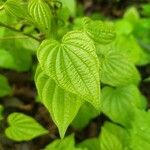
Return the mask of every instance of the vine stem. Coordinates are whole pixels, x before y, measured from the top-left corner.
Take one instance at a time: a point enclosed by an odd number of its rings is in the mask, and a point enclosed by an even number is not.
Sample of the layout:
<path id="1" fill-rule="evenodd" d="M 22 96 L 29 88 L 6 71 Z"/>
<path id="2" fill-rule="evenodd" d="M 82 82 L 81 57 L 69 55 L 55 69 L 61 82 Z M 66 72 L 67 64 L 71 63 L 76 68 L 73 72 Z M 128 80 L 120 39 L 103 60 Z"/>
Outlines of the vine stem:
<path id="1" fill-rule="evenodd" d="M 1 22 L 0 21 L 0 26 L 4 27 L 11 30 L 22 34 L 35 40 L 41 42 L 41 40 L 40 39 L 33 36 L 29 34 L 21 32 L 21 31 L 8 25 Z"/>

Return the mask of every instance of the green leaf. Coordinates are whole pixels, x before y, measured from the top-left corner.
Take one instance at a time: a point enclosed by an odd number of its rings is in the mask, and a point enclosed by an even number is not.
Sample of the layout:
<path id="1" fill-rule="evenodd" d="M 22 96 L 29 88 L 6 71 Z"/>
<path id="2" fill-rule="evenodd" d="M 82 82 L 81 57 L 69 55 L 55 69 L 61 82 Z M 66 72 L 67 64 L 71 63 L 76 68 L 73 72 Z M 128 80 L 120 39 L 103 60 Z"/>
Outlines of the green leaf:
<path id="1" fill-rule="evenodd" d="M 102 129 L 99 140 L 100 140 L 100 149 L 105 150 L 123 150 L 123 145 L 118 137 L 112 133 L 106 128 L 104 127 L 106 126 L 102 127 Z"/>
<path id="2" fill-rule="evenodd" d="M 62 2 L 63 7 L 67 7 L 69 10 L 72 16 L 75 16 L 76 14 L 76 1 L 74 0 L 68 0 L 70 1 L 66 0 L 60 0 L 61 4 Z"/>
<path id="3" fill-rule="evenodd" d="M 95 110 L 93 106 L 88 103 L 86 103 L 82 105 L 77 115 L 74 120 L 73 119 L 72 125 L 74 128 L 83 129 L 90 121 L 92 119 L 99 115 L 100 113 Z"/>
<path id="4" fill-rule="evenodd" d="M 116 32 L 118 35 L 128 35 L 132 33 L 133 29 L 133 27 L 131 23 L 126 20 L 121 19 L 121 20 L 115 22 Z"/>
<path id="5" fill-rule="evenodd" d="M 147 63 L 147 59 L 148 59 L 145 52 L 144 51 L 140 46 L 137 41 L 133 35 L 121 35 L 119 36 L 118 36 L 114 44 L 117 51 L 121 53 L 126 57 L 132 62 L 137 65 L 141 65 Z"/>
<path id="6" fill-rule="evenodd" d="M 140 109 L 142 110 L 146 110 L 148 106 L 148 99 L 146 98 L 147 97 L 141 94 L 141 105 Z"/>
<path id="7" fill-rule="evenodd" d="M 127 139 L 128 141 L 128 134 L 125 129 L 122 128 L 114 124 L 107 122 L 106 122 L 102 128 L 101 133 L 99 138 L 100 144 L 100 148 L 103 150 L 125 150 L 128 142 Z"/>
<path id="8" fill-rule="evenodd" d="M 148 3 L 146 3 L 142 5 L 142 10 L 143 8 L 142 13 L 145 17 L 146 16 L 150 16 L 150 4 Z"/>
<path id="9" fill-rule="evenodd" d="M 35 80 L 38 91 L 41 101 L 45 106 L 47 108 L 51 115 L 53 120 L 59 129 L 59 132 L 62 139 L 69 125 L 72 121 L 76 115 L 82 103 L 82 100 L 76 95 L 68 92 L 59 87 L 55 82 L 55 81 L 48 76 L 44 74 L 44 73 L 39 66 L 37 69 L 37 71 L 35 76 Z"/>
<path id="10" fill-rule="evenodd" d="M 150 148 L 150 127 L 149 129 L 150 125 L 150 112 L 149 112 L 138 110 L 136 108 L 135 113 L 136 114 L 133 122 L 132 123 L 132 129 L 130 129 L 130 145 L 129 147 L 133 150 L 149 150 Z"/>
<path id="11" fill-rule="evenodd" d="M 45 150 L 80 150 L 82 149 L 75 148 L 74 136 L 72 135 L 69 136 L 63 139 L 58 139 L 48 145 L 43 149 Z"/>
<path id="12" fill-rule="evenodd" d="M 99 68 L 99 64 L 97 56 L 95 51 L 95 47 L 92 40 L 84 33 L 81 31 L 70 31 L 72 32 L 68 32 L 63 38 L 61 43 L 55 40 L 44 40 L 37 51 L 37 56 L 41 66 L 45 73 L 57 82 L 58 85 L 64 89 L 75 94 L 76 94 L 93 105 L 96 109 L 100 110 L 100 89 Z"/>
<path id="13" fill-rule="evenodd" d="M 136 24 L 140 18 L 138 11 L 135 7 L 131 7 L 127 9 L 124 15 L 124 19 L 128 20 L 130 23 L 131 21 L 131 23 L 136 25 Z"/>
<path id="14" fill-rule="evenodd" d="M 136 68 L 133 64 L 132 62 L 131 62 L 121 53 L 115 50 L 115 46 L 112 44 L 104 46 L 100 45 L 97 46 L 97 54 L 99 58 L 100 64 L 101 62 L 101 67 L 102 67 L 100 72 L 101 78 L 102 83 L 103 83 L 114 86 L 119 86 L 131 84 L 138 84 L 140 80 L 140 76 L 139 73 Z"/>
<path id="15" fill-rule="evenodd" d="M 1 68 L 10 69 L 14 69 L 15 67 L 15 61 L 13 57 L 10 52 L 5 50 L 6 49 L 0 49 L 0 66 Z"/>
<path id="16" fill-rule="evenodd" d="M 96 42 L 102 44 L 107 44 L 111 42 L 115 39 L 116 35 L 115 33 L 115 29 L 112 23 L 105 22 L 99 21 L 90 21 L 92 20 L 85 22 L 84 29 L 84 30 L 88 35 L 91 38 Z"/>
<path id="17" fill-rule="evenodd" d="M 11 90 L 10 86 L 9 85 L 6 77 L 2 75 L 0 75 L 0 97 L 6 96 L 6 95 L 10 94 Z"/>
<path id="18" fill-rule="evenodd" d="M 24 40 L 23 39 L 21 44 L 20 39 L 7 39 L 5 40 L 0 40 L 0 48 L 1 46 L 3 51 L 4 50 L 8 51 L 4 53 L 8 53 L 9 57 L 13 57 L 11 59 L 10 65 L 12 65 L 12 66 L 8 68 L 11 69 L 16 70 L 20 72 L 21 71 L 27 71 L 29 70 L 31 66 L 32 56 L 31 51 L 28 50 L 24 48 L 23 43 Z M 4 37 L 4 38 L 8 36 L 8 37 L 19 36 L 21 35 L 19 34 L 15 34 L 17 33 L 10 30 L 6 29 L 5 30 L 5 31 L 2 38 Z M 3 55 L 0 55 L 2 58 L 3 61 L 4 57 Z M 7 62 L 6 63 L 7 65 Z"/>
<path id="19" fill-rule="evenodd" d="M 1 104 L 0 106 L 0 122 L 3 118 L 3 112 L 4 108 Z"/>
<path id="20" fill-rule="evenodd" d="M 50 34 L 51 26 L 51 11 L 47 3 L 45 2 L 43 1 L 45 0 L 29 0 L 28 7 L 28 11 L 35 23 L 42 31 L 48 35 Z"/>
<path id="21" fill-rule="evenodd" d="M 122 144 L 124 148 L 127 147 L 128 143 L 129 145 L 129 140 L 128 139 L 130 135 L 129 134 L 127 129 L 113 123 L 109 122 L 105 122 L 104 127 L 104 128 L 118 138 Z"/>
<path id="22" fill-rule="evenodd" d="M 86 150 L 100 150 L 100 143 L 98 139 L 96 138 L 90 138 L 92 139 L 88 139 L 78 144 L 78 147 L 83 148 Z"/>
<path id="23" fill-rule="evenodd" d="M 14 113 L 13 113 L 8 116 L 8 122 L 10 126 L 7 129 L 6 127 L 5 133 L 7 137 L 13 140 L 18 141 L 27 141 L 39 136 L 43 135 L 48 133 L 48 131 L 41 126 L 38 122 L 31 117 L 28 116 L 21 113 L 16 113 L 18 112 Z"/>
<path id="24" fill-rule="evenodd" d="M 150 77 L 149 77 L 144 80 L 146 82 L 150 82 Z"/>
<path id="25" fill-rule="evenodd" d="M 134 116 L 133 107 L 135 106 L 139 108 L 141 108 L 142 102 L 141 95 L 137 87 L 133 85 L 129 85 L 129 86 L 113 88 L 109 87 L 104 87 L 102 90 L 102 110 L 109 118 L 115 122 L 119 123 L 123 125 L 128 126 L 131 124 L 131 120 L 132 120 Z"/>
<path id="26" fill-rule="evenodd" d="M 26 3 L 22 0 L 7 0 L 4 6 L 5 10 L 12 15 L 14 15 L 15 16 L 23 19 L 27 17 L 28 15 L 27 7 L 27 3 Z"/>

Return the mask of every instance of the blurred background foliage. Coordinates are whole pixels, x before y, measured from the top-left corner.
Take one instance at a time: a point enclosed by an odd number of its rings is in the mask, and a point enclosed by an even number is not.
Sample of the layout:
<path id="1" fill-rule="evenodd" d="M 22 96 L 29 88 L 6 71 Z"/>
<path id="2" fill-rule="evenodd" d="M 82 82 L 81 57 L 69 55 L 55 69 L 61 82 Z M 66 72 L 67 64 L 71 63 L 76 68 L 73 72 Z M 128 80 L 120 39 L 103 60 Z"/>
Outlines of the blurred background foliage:
<path id="1" fill-rule="evenodd" d="M 33 79 L 35 70 L 37 63 L 36 54 L 35 56 L 36 50 L 40 43 L 40 41 L 44 39 L 44 35 L 38 29 L 23 18 L 16 18 L 11 13 L 7 13 L 3 10 L 2 6 L 6 0 L 0 0 L 0 149 L 16 150 L 37 149 L 41 148 L 50 142 L 59 137 L 57 128 L 51 120 L 47 111 L 39 102 Z M 138 69 L 141 74 L 142 78 L 140 85 L 141 93 L 145 96 L 141 96 L 144 100 L 143 108 L 150 108 L 150 55 L 150 0 L 76 0 L 78 1 L 70 0 L 60 0 L 65 6 L 58 13 L 59 18 L 61 18 L 60 25 L 59 23 L 60 28 L 59 32 L 60 36 L 69 30 L 79 26 L 78 20 L 85 15 L 90 17 L 94 20 L 102 20 L 108 22 L 112 22 L 116 28 L 117 37 L 111 45 L 119 52 L 123 53 Z M 45 127 L 49 130 L 50 134 L 39 137 L 31 141 L 27 142 L 18 143 L 10 140 L 5 136 L 3 132 L 7 125 L 6 119 L 9 114 L 16 111 L 24 113 L 35 118 L 37 120 Z M 77 142 L 80 142 L 87 138 L 98 136 L 101 127 L 105 121 L 110 120 L 102 113 L 99 117 L 97 113 L 90 104 L 84 104 L 81 108 L 77 116 L 68 130 L 68 133 L 75 132 L 75 137 Z M 95 139 L 92 143 L 97 143 Z M 108 123 L 106 127 L 111 125 Z M 105 133 L 105 129 L 101 130 Z M 4 24 L 9 26 L 4 26 Z"/>

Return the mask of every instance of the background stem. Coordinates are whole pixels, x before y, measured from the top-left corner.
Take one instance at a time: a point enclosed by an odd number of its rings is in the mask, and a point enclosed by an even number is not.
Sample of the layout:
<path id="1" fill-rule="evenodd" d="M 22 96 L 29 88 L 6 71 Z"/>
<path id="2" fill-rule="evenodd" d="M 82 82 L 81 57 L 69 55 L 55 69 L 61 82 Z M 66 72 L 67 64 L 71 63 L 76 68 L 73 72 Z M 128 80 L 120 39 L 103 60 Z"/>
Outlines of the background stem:
<path id="1" fill-rule="evenodd" d="M 8 25 L 1 22 L 0 21 L 0 26 L 3 27 L 4 27 L 11 30 L 22 34 L 35 40 L 40 42 L 41 40 L 40 39 L 29 34 L 24 33 L 21 31 Z"/>

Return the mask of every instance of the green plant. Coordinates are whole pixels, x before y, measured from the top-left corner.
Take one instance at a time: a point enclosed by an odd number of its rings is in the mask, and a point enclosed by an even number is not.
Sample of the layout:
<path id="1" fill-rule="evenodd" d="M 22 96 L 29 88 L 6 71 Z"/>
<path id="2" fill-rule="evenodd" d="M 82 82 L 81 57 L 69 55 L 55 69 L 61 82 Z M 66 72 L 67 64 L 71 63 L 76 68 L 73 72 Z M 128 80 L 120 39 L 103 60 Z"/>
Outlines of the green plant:
<path id="1" fill-rule="evenodd" d="M 124 150 L 135 150 L 150 149 L 149 125 L 150 125 L 149 114 L 146 110 L 147 106 L 146 98 L 142 94 L 138 88 L 141 81 L 141 77 L 136 65 L 141 66 L 150 63 L 150 55 L 137 41 L 137 37 L 142 35 L 134 33 L 136 32 L 135 24 L 141 21 L 140 17 L 135 8 L 131 8 L 125 13 L 124 18 L 113 22 L 93 20 L 88 17 L 76 17 L 76 8 L 74 0 L 67 1 L 65 0 L 56 1 L 48 0 L 8 0 L 2 3 L 0 10 L 0 15 L 2 22 L 0 22 L 1 29 L 0 30 L 1 41 L 0 54 L 0 67 L 7 69 L 15 70 L 19 72 L 33 70 L 32 60 L 32 56 L 37 56 L 38 63 L 33 64 L 37 66 L 35 73 L 34 80 L 38 91 L 39 101 L 46 107 L 50 114 L 52 119 L 58 128 L 61 139 L 53 142 L 46 146 L 45 150 Z M 9 127 L 6 128 L 5 133 L 8 138 L 17 141 L 27 141 L 37 137 L 48 133 L 48 131 L 44 128 L 31 117 L 20 113 L 17 112 L 9 114 L 8 119 Z M 65 137 L 65 133 L 70 125 L 81 130 L 88 124 L 91 119 L 97 117 L 100 113 L 104 113 L 111 121 L 105 123 L 102 127 L 101 132 L 98 138 L 89 139 L 76 145 L 74 139 L 73 135 Z M 0 97 L 10 94 L 11 90 L 5 77 L 0 76 Z M 3 118 L 3 108 L 0 104 L 0 118 Z M 74 17 L 74 21 L 69 21 L 70 16 Z M 25 25 L 25 28 L 21 30 L 22 25 Z"/>

